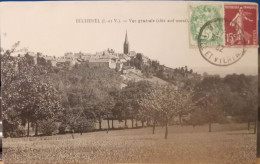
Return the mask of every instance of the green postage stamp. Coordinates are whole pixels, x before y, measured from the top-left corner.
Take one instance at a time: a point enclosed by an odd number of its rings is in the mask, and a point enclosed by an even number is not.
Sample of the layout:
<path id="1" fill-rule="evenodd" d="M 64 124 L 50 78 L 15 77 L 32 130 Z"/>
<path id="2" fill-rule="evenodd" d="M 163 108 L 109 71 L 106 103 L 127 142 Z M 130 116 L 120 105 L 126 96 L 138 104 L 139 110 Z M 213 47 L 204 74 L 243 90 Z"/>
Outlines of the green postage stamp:
<path id="1" fill-rule="evenodd" d="M 191 5 L 193 4 L 189 5 L 190 26 L 189 32 L 190 34 L 190 47 L 194 47 L 198 45 L 198 41 L 199 35 L 203 26 L 208 22 L 215 19 L 222 18 L 224 17 L 223 7 L 224 6 L 219 4 L 217 5 L 212 4 L 198 5 Z M 204 38 L 204 40 L 208 40 L 207 42 L 207 46 L 216 46 L 223 45 L 225 44 L 224 27 L 224 22 L 222 21 L 215 21 L 217 22 L 213 23 L 205 29 L 203 30 L 203 34 L 201 34 Z M 211 32 L 214 31 L 214 33 Z"/>

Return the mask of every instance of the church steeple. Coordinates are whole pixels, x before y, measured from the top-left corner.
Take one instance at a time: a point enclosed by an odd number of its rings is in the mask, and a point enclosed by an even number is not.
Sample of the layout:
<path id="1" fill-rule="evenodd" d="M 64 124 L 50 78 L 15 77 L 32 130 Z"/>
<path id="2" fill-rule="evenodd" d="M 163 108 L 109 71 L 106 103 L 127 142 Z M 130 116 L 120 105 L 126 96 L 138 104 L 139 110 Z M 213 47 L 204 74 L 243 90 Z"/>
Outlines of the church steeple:
<path id="1" fill-rule="evenodd" d="M 126 30 L 125 38 L 124 47 L 123 45 L 124 54 L 128 54 L 129 52 L 129 44 L 128 39 L 127 32 Z"/>
<path id="2" fill-rule="evenodd" d="M 127 30 L 126 32 L 125 39 L 125 43 L 128 43 Z"/>

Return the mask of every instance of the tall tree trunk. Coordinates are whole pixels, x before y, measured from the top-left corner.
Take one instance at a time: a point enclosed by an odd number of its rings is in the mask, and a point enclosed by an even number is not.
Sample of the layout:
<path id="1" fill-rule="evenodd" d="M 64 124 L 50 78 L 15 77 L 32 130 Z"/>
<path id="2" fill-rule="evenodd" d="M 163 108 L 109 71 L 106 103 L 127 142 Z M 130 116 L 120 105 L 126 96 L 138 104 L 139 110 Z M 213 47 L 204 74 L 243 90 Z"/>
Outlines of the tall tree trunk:
<path id="1" fill-rule="evenodd" d="M 144 121 L 142 119 L 142 128 L 144 128 Z"/>
<path id="2" fill-rule="evenodd" d="M 153 125 L 153 134 L 155 134 L 155 126 L 156 124 L 154 120 Z"/>
<path id="3" fill-rule="evenodd" d="M 72 136 L 72 139 L 74 139 L 74 129 L 72 129 L 72 134 L 71 132 Z"/>
<path id="4" fill-rule="evenodd" d="M 114 120 L 112 117 L 112 129 L 114 129 L 114 122 L 113 124 Z"/>
<path id="5" fill-rule="evenodd" d="M 101 126 L 102 122 L 101 118 L 99 118 L 99 130 L 103 129 L 102 128 Z"/>
<path id="6" fill-rule="evenodd" d="M 125 128 L 127 128 L 127 119 L 125 119 Z"/>
<path id="7" fill-rule="evenodd" d="M 110 124 L 108 114 L 107 117 L 107 121 L 108 125 L 107 132 L 107 134 L 110 128 Z"/>
<path id="8" fill-rule="evenodd" d="M 28 124 L 27 133 L 27 137 L 29 137 L 30 124 L 29 118 L 28 120 Z"/>
<path id="9" fill-rule="evenodd" d="M 83 124 L 81 124 L 81 130 L 80 134 L 82 135 L 83 131 Z"/>
<path id="10" fill-rule="evenodd" d="M 149 119 L 146 124 L 147 127 L 150 127 L 151 125 L 151 121 Z"/>
<path id="11" fill-rule="evenodd" d="M 138 123 L 136 118 L 136 129 L 138 127 Z"/>
<path id="12" fill-rule="evenodd" d="M 209 132 L 211 132 L 211 122 L 209 122 Z"/>
<path id="13" fill-rule="evenodd" d="M 134 121 L 133 116 L 131 120 L 132 122 L 132 129 L 134 126 Z"/>
<path id="14" fill-rule="evenodd" d="M 182 114 L 179 114 L 179 123 L 182 127 Z"/>
<path id="15" fill-rule="evenodd" d="M 168 118 L 165 123 L 165 139 L 167 139 L 168 135 Z"/>
<path id="16" fill-rule="evenodd" d="M 256 134 L 257 128 L 257 121 L 255 121 L 254 124 L 255 125 L 254 128 L 254 134 Z"/>
<path id="17" fill-rule="evenodd" d="M 35 125 L 35 136 L 38 136 L 38 125 L 36 120 Z"/>
<path id="18" fill-rule="evenodd" d="M 150 121 L 148 121 L 150 120 L 146 121 L 146 127 L 149 127 L 150 125 Z"/>

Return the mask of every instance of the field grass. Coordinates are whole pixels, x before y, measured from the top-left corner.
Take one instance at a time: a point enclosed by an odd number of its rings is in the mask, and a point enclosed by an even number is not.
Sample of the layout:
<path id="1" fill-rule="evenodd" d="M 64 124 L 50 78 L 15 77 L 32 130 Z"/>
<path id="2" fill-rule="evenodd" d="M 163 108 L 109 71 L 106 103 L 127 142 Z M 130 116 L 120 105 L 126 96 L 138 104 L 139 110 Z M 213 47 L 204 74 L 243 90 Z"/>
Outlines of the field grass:
<path id="1" fill-rule="evenodd" d="M 173 126 L 169 127 L 169 135 L 167 140 L 164 139 L 164 130 L 161 126 L 156 128 L 156 134 L 152 135 L 152 128 L 118 130 L 107 133 L 104 131 L 80 134 L 75 134 L 74 140 L 70 134 L 44 137 L 5 138 L 3 142 L 3 159 L 5 164 L 12 163 L 88 163 L 94 163 L 107 162 L 111 163 L 128 162 L 144 162 L 148 163 L 155 162 L 160 163 L 164 162 L 180 164 L 196 163 L 225 164 L 251 164 L 256 162 L 256 135 L 248 133 L 246 124 L 236 124 L 220 125 L 214 124 L 212 127 L 213 132 L 208 133 L 208 126 L 199 126 L 194 128 L 191 126 Z"/>

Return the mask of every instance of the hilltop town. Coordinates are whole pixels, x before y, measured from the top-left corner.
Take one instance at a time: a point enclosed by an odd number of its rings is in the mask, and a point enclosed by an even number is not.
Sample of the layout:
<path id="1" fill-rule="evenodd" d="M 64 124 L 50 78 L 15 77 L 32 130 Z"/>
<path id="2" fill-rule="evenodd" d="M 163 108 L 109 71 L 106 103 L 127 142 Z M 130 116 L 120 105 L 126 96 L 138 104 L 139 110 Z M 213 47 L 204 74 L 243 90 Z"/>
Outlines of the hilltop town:
<path id="1" fill-rule="evenodd" d="M 112 49 L 108 49 L 100 52 L 96 52 L 95 54 L 80 52 L 66 52 L 63 56 L 59 57 L 53 56 L 48 56 L 41 53 L 36 53 L 31 52 L 27 53 L 31 56 L 34 57 L 36 65 L 37 63 L 37 58 L 41 57 L 42 58 L 43 58 L 49 63 L 53 66 L 57 67 L 61 67 L 66 64 L 66 65 L 73 66 L 76 64 L 84 63 L 84 62 L 88 63 L 89 67 L 106 67 L 117 70 L 118 71 L 122 71 L 124 67 L 124 69 L 131 68 L 126 66 L 130 66 L 130 60 L 136 57 L 137 53 L 138 54 L 142 56 L 142 60 L 144 64 L 148 64 L 148 63 L 150 59 L 142 54 L 134 51 L 130 51 L 128 37 L 126 32 L 125 37 L 125 39 L 123 47 L 123 53 L 119 53 Z"/>
<path id="2" fill-rule="evenodd" d="M 62 69 L 64 68 L 69 69 L 76 65 L 84 63 L 90 68 L 104 67 L 109 68 L 121 73 L 121 76 L 126 82 L 131 80 L 135 81 L 146 80 L 154 82 L 162 83 L 164 84 L 168 82 L 177 83 L 175 82 L 181 83 L 187 79 L 201 79 L 201 75 L 194 73 L 192 69 L 188 69 L 187 66 L 179 68 L 170 68 L 160 64 L 159 61 L 152 60 L 143 54 L 130 49 L 130 44 L 128 40 L 128 36 L 126 31 L 123 47 L 123 52 L 117 52 L 114 50 L 109 48 L 106 50 L 94 53 L 76 52 L 68 52 L 64 53 L 64 56 L 58 57 L 45 55 L 41 53 L 27 52 L 27 54 L 33 58 L 35 64 L 40 64 L 44 59 L 44 63 L 50 66 Z M 18 57 L 22 57 L 19 54 Z"/>

